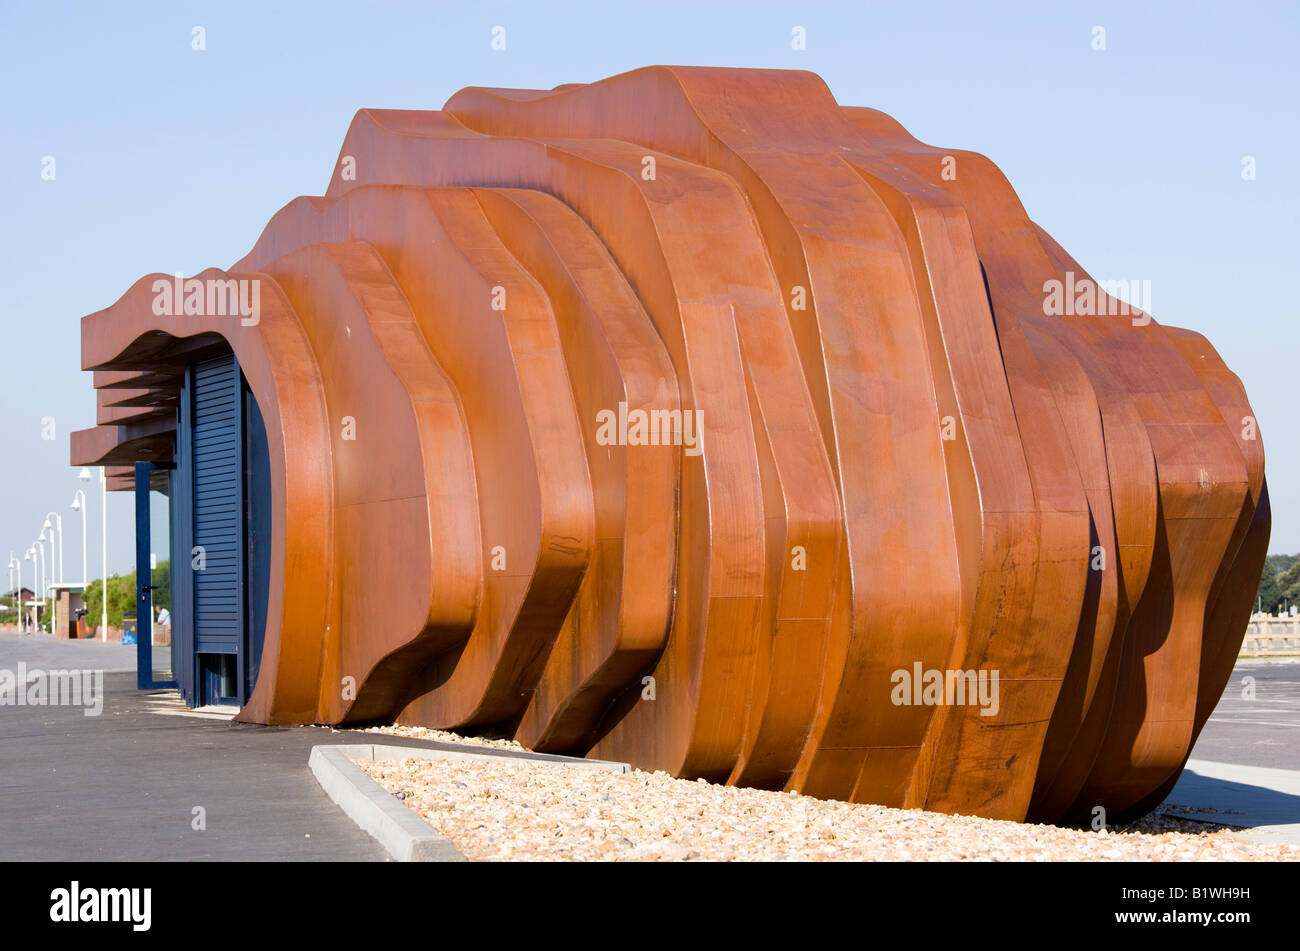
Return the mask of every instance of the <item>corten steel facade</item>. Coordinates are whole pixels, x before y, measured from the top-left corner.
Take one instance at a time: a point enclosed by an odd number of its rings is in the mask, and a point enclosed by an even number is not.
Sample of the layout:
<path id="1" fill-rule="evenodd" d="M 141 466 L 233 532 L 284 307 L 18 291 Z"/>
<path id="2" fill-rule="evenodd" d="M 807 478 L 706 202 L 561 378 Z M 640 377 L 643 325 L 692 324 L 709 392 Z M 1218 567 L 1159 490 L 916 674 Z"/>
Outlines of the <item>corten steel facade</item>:
<path id="1" fill-rule="evenodd" d="M 174 605 L 183 678 L 201 680 L 196 643 L 229 644 L 240 664 L 242 719 L 267 723 L 404 723 L 507 734 L 538 750 L 588 753 L 687 776 L 850 799 L 1016 819 L 1131 815 L 1169 791 L 1229 677 L 1246 625 L 1270 534 L 1262 450 L 1243 388 L 1203 336 L 1158 324 L 1100 291 L 1076 315 L 1049 314 L 1047 287 L 1088 287 L 1091 278 L 1025 212 L 1004 176 L 983 155 L 923 145 L 882 112 L 838 106 L 819 77 L 803 72 L 650 67 L 600 82 L 547 91 L 464 89 L 439 112 L 361 110 L 354 119 L 324 198 L 299 197 L 278 213 L 243 260 L 196 277 L 258 292 L 256 320 L 164 304 L 171 275 L 149 275 L 83 324 L 83 368 L 95 371 L 100 425 L 73 436 L 73 464 L 101 464 L 173 487 Z M 231 553 L 222 582 L 179 570 L 197 530 Z M 205 368 L 223 366 L 230 402 L 196 414 Z M 958 703 L 953 688 L 979 680 L 997 695 Z"/>

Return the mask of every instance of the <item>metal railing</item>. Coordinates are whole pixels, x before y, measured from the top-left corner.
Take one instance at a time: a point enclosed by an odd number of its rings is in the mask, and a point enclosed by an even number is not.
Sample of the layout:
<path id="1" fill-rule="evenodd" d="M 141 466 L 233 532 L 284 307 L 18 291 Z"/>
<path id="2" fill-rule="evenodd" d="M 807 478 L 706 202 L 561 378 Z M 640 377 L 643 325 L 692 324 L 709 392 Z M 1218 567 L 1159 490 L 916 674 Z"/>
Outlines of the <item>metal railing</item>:
<path id="1" fill-rule="evenodd" d="M 1250 618 L 1241 650 L 1242 656 L 1277 656 L 1300 655 L 1300 616 L 1273 616 L 1265 614 L 1255 614 Z"/>

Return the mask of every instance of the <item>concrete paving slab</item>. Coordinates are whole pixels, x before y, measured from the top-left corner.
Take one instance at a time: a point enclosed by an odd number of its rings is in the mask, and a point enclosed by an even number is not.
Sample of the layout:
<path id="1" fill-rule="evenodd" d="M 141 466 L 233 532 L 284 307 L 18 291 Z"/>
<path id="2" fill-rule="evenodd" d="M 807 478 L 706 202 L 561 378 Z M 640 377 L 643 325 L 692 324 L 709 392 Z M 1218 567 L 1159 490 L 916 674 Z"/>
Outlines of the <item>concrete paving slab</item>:
<path id="1" fill-rule="evenodd" d="M 72 666 L 108 671 L 136 671 L 136 646 L 87 639 L 73 640 L 59 639 L 50 634 L 19 634 L 15 632 L 0 632 L 0 668 L 14 669 L 20 661 L 31 667 L 54 668 Z"/>
<path id="2" fill-rule="evenodd" d="M 1191 759 L 1165 804 L 1166 810 L 1179 817 L 1214 822 L 1249 830 L 1244 837 L 1261 842 L 1300 845 L 1300 771 Z"/>
<path id="3" fill-rule="evenodd" d="M 396 861 L 437 862 L 467 861 L 466 857 L 426 821 L 389 793 L 352 761 L 356 759 L 375 759 L 374 747 L 367 745 L 318 746 L 312 749 L 309 764 L 321 787 L 356 824 L 385 848 Z"/>

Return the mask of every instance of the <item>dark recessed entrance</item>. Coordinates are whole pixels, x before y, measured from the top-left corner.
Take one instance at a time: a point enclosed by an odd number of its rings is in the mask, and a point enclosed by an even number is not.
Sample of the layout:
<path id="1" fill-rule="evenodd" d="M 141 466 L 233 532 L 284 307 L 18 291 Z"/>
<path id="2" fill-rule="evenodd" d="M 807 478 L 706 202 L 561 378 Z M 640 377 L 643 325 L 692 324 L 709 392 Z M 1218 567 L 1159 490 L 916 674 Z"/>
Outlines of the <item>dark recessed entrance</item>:
<path id="1" fill-rule="evenodd" d="M 167 475 L 171 568 L 171 665 L 179 692 L 190 706 L 245 703 L 255 684 L 265 634 L 270 562 L 270 485 L 269 458 L 263 417 L 232 352 L 188 366 L 181 389 L 174 463 Z M 150 574 L 147 552 L 149 527 L 147 509 L 142 522 L 139 503 L 141 479 L 147 483 L 153 463 L 137 464 L 137 576 L 140 580 L 139 617 L 149 617 Z M 160 685 L 145 672 L 154 669 L 141 649 L 141 686 Z"/>

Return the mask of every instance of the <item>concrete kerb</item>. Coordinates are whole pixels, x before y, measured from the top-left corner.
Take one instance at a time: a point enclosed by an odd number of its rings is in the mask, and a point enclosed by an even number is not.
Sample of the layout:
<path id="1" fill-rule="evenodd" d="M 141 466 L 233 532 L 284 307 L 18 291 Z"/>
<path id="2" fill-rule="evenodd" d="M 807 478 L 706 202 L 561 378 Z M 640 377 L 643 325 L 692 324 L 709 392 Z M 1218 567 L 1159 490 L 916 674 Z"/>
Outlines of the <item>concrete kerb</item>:
<path id="1" fill-rule="evenodd" d="M 466 857 L 422 818 L 385 790 L 357 765 L 353 760 L 387 761 L 417 758 L 437 761 L 508 760 L 573 766 L 604 771 L 629 772 L 631 767 L 626 763 L 486 748 L 453 750 L 379 744 L 313 746 L 308 764 L 324 791 L 356 824 L 375 839 L 398 861 L 466 861 Z"/>

